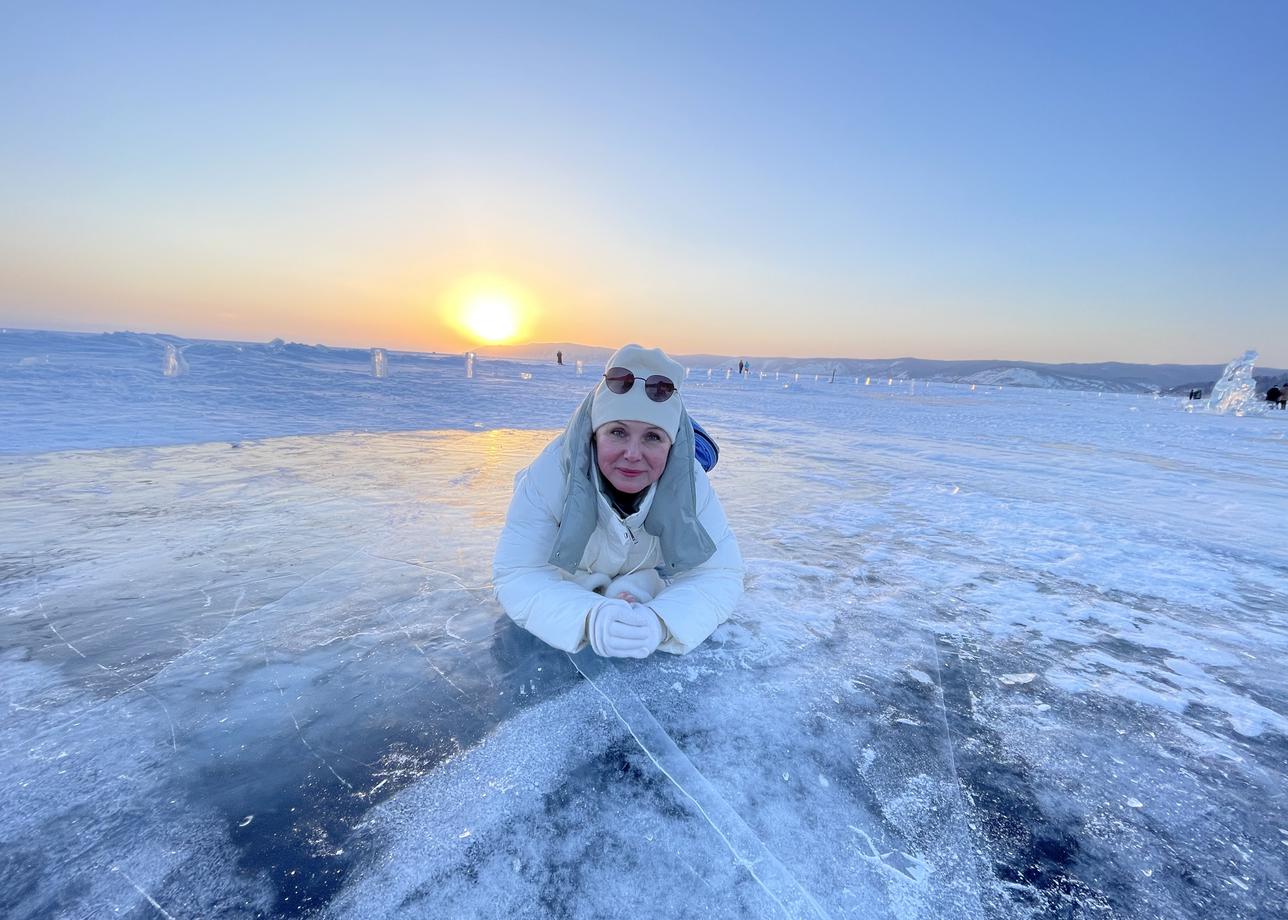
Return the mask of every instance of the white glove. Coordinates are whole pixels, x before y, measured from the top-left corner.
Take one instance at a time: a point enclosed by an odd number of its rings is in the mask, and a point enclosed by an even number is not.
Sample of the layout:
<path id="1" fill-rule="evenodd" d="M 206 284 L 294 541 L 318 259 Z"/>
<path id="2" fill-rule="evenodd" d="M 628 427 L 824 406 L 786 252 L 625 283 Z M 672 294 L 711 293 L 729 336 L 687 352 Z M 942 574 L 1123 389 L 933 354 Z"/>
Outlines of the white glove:
<path id="1" fill-rule="evenodd" d="M 605 657 L 622 657 L 645 658 L 653 652 L 664 639 L 664 629 L 661 621 L 651 609 L 640 605 L 632 605 L 620 599 L 608 599 L 598 605 L 588 619 L 588 639 L 595 653 Z"/>
<path id="2" fill-rule="evenodd" d="M 650 569 L 644 571 L 620 576 L 610 582 L 602 592 L 606 598 L 618 598 L 621 593 L 628 594 L 641 604 L 647 604 L 652 600 L 662 585 L 661 580 L 654 570 Z"/>

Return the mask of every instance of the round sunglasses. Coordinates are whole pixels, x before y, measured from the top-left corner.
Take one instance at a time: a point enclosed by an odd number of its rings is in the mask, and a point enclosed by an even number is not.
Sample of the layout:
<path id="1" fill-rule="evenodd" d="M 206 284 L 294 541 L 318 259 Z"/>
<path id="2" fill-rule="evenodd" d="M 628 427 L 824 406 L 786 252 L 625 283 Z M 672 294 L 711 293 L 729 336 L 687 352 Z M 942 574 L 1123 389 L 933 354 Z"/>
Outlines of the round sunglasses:
<path id="1" fill-rule="evenodd" d="M 675 383 L 667 376 L 656 374 L 643 379 L 645 395 L 651 400 L 659 403 L 667 401 L 676 391 Z M 638 378 L 631 370 L 621 367 L 612 367 L 604 374 L 605 386 L 615 394 L 621 395 L 630 391 Z"/>

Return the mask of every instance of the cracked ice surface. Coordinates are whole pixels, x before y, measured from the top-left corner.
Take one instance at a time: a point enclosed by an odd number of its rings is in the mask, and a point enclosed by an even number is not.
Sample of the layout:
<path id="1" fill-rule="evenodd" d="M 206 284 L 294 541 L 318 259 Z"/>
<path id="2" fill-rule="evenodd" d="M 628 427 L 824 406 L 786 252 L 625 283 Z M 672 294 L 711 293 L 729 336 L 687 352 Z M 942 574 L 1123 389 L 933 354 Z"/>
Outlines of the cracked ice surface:
<path id="1" fill-rule="evenodd" d="M 7 917 L 166 916 L 864 917 L 1273 916 L 1286 897 L 1288 561 L 1280 531 L 1288 505 L 1288 443 L 1276 417 L 1239 419 L 1184 413 L 1180 401 L 938 386 L 853 386 L 690 379 L 687 402 L 723 446 L 714 480 L 748 558 L 748 590 L 733 619 L 693 655 L 616 663 L 553 652 L 510 624 L 490 597 L 489 564 L 514 474 L 552 434 L 548 429 L 347 433 L 109 450 L 103 430 L 69 412 L 31 427 L 96 449 L 16 452 L 0 458 L 0 690 L 7 709 L 0 731 L 0 913 Z M 589 384 L 562 369 L 480 361 L 476 378 L 425 376 L 446 423 L 478 404 L 480 418 L 549 425 Z M 148 403 L 158 422 L 123 401 L 117 411 L 133 442 L 158 443 L 186 391 L 177 388 Z M 320 409 L 307 396 L 278 394 L 313 432 L 347 399 L 343 377 Z M 201 388 L 203 351 L 189 348 L 190 372 L 163 385 Z M 229 399 L 215 427 L 236 420 Z"/>

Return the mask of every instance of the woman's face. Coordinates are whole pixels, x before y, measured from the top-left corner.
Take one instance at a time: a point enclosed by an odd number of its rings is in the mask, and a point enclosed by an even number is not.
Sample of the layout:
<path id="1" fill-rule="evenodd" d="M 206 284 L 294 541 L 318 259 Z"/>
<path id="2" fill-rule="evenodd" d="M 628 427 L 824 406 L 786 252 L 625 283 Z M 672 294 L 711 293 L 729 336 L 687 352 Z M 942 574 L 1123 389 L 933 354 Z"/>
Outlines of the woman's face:
<path id="1" fill-rule="evenodd" d="M 603 424 L 595 433 L 598 467 L 602 476 L 618 490 L 630 494 L 640 493 L 660 477 L 667 461 L 671 440 L 667 433 L 658 427 L 643 422 L 631 421 L 614 421 Z"/>

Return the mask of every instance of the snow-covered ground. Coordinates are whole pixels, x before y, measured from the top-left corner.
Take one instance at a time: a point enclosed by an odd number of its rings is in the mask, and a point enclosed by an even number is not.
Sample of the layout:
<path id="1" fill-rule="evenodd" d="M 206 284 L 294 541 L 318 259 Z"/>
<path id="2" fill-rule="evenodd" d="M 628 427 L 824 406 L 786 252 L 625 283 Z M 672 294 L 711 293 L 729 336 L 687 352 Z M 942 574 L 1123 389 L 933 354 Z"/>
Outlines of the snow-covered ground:
<path id="1" fill-rule="evenodd" d="M 684 389 L 688 406 L 722 444 L 714 480 L 748 561 L 747 592 L 733 619 L 691 656 L 622 662 L 556 653 L 512 626 L 489 595 L 490 559 L 515 473 L 565 421 L 597 371 L 481 359 L 468 379 L 461 356 L 389 355 L 389 377 L 377 380 L 363 351 L 13 332 L 0 334 L 0 898 L 3 917 L 194 916 L 469 917 L 1278 917 L 1288 899 L 1288 538 L 1288 413 L 1241 418 L 1203 413 L 1177 399 L 787 376 L 730 380 L 694 367 Z"/>

